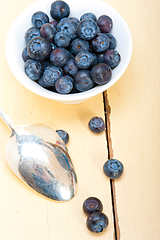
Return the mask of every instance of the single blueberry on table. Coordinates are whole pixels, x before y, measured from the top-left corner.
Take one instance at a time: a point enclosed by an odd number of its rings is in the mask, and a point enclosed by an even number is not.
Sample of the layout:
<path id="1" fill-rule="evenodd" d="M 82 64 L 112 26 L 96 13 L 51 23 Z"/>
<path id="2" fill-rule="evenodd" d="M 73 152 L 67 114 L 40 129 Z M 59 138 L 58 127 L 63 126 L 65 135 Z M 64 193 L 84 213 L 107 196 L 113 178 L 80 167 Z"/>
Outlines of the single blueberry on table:
<path id="1" fill-rule="evenodd" d="M 43 74 L 43 80 L 47 85 L 51 86 L 55 86 L 55 82 L 62 76 L 63 72 L 61 68 L 51 65 L 49 66 L 45 69 L 45 70 Z"/>
<path id="2" fill-rule="evenodd" d="M 108 159 L 110 160 L 106 161 L 103 167 L 104 174 L 111 179 L 115 179 L 119 178 L 122 174 L 124 170 L 123 164 L 118 160 L 116 159 Z"/>
<path id="3" fill-rule="evenodd" d="M 104 120 L 100 117 L 99 117 L 95 116 L 97 117 L 92 117 L 89 122 L 88 125 L 89 129 L 94 133 L 98 133 L 96 134 L 102 133 L 105 129 L 105 125 Z"/>
<path id="4" fill-rule="evenodd" d="M 31 29 L 27 30 L 27 32 L 25 32 L 25 41 L 26 45 L 33 39 L 36 37 L 41 36 L 40 31 L 39 29 L 32 27 L 34 28 L 29 28 Z"/>
<path id="5" fill-rule="evenodd" d="M 109 43 L 110 43 L 109 39 L 106 35 L 102 33 L 98 33 L 96 37 L 95 38 L 91 40 L 91 45 L 94 50 L 95 51 L 99 53 L 106 51 L 109 47 Z"/>
<path id="6" fill-rule="evenodd" d="M 91 80 L 90 71 L 88 70 L 79 70 L 76 75 L 74 79 L 74 85 L 76 89 L 80 92 L 83 92 L 91 89 L 92 87 L 93 89 L 94 83 L 92 79 Z"/>
<path id="7" fill-rule="evenodd" d="M 68 62 L 69 58 L 69 52 L 64 48 L 56 47 L 58 48 L 53 49 L 50 54 L 50 62 L 54 65 L 58 67 L 62 67 Z"/>
<path id="8" fill-rule="evenodd" d="M 66 75 L 70 75 L 71 77 L 75 77 L 76 73 L 77 75 L 78 69 L 78 68 L 76 64 L 75 63 L 74 59 L 70 58 L 66 64 L 63 68 L 64 72 Z"/>
<path id="9" fill-rule="evenodd" d="M 91 19 L 95 21 L 96 22 L 97 22 L 97 18 L 95 14 L 91 13 L 85 13 L 80 17 L 80 21 L 84 19 Z"/>
<path id="10" fill-rule="evenodd" d="M 66 145 L 69 141 L 69 136 L 68 132 L 67 132 L 64 130 L 56 130 L 56 131 L 61 138 L 64 142 Z"/>
<path id="11" fill-rule="evenodd" d="M 94 212 L 102 212 L 103 208 L 102 202 L 97 198 L 95 197 L 89 197 L 84 201 L 83 206 L 83 210 L 86 215 L 89 215 Z"/>
<path id="12" fill-rule="evenodd" d="M 110 41 L 109 45 L 109 49 L 115 49 L 117 44 L 117 40 L 116 39 L 113 35 L 109 33 L 105 33 L 109 39 Z"/>
<path id="13" fill-rule="evenodd" d="M 79 52 L 83 50 L 84 51 L 89 51 L 90 46 L 88 41 L 80 39 L 81 38 L 77 38 L 73 40 L 70 46 L 70 50 L 73 55 L 75 55 Z"/>
<path id="14" fill-rule="evenodd" d="M 44 38 L 42 37 L 36 37 L 30 41 L 27 46 L 27 50 L 30 57 L 30 58 L 41 61 L 42 60 L 47 59 L 49 57 L 52 47 L 51 48 L 51 43 Z"/>
<path id="15" fill-rule="evenodd" d="M 28 59 L 30 59 L 27 49 L 27 47 L 25 47 L 22 52 L 22 58 L 25 63 Z"/>
<path id="16" fill-rule="evenodd" d="M 111 31 L 113 26 L 113 22 L 111 18 L 109 16 L 105 15 L 102 15 L 98 18 L 97 23 L 101 32 L 103 33 L 107 33 Z"/>
<path id="17" fill-rule="evenodd" d="M 57 92 L 61 94 L 67 94 L 71 92 L 73 88 L 73 78 L 67 75 L 65 76 L 63 76 L 55 82 L 55 87 Z"/>
<path id="18" fill-rule="evenodd" d="M 31 18 L 32 23 L 34 27 L 40 29 L 42 25 L 49 22 L 49 18 L 47 14 L 41 11 L 38 11 L 34 13 Z"/>
<path id="19" fill-rule="evenodd" d="M 55 44 L 59 47 L 61 47 L 65 48 L 69 46 L 71 38 L 70 39 L 70 34 L 66 32 L 62 31 L 58 32 L 57 32 L 54 38 L 54 40 Z"/>
<path id="20" fill-rule="evenodd" d="M 99 85 L 102 85 L 108 83 L 110 80 L 112 75 L 112 71 L 110 67 L 110 66 L 105 63 L 98 63 L 94 66 L 93 67 L 91 71 L 91 77 L 93 81 Z"/>
<path id="21" fill-rule="evenodd" d="M 47 24 L 43 24 L 40 29 L 40 33 L 42 37 L 46 38 L 49 42 L 53 42 L 54 37 L 57 31 L 55 27 L 51 24 L 49 23 L 45 23 Z"/>
<path id="22" fill-rule="evenodd" d="M 75 57 L 75 62 L 77 66 L 81 69 L 87 69 L 92 66 L 95 60 L 95 55 L 87 51 L 80 51 L 80 53 L 79 51 Z"/>
<path id="23" fill-rule="evenodd" d="M 43 73 L 43 69 L 42 65 L 39 61 L 31 59 L 27 60 L 24 64 L 24 67 L 26 75 L 31 79 L 34 80 L 38 80 L 40 77 L 41 79 L 41 77 Z"/>
<path id="24" fill-rule="evenodd" d="M 91 232 L 98 233 L 103 232 L 108 226 L 109 222 L 108 218 L 104 213 L 100 212 L 94 212 L 88 216 L 87 219 L 86 223 L 87 227 Z"/>
<path id="25" fill-rule="evenodd" d="M 54 1 L 51 5 L 50 14 L 51 15 L 53 19 L 58 20 L 58 21 L 65 17 L 68 17 L 70 13 L 70 8 L 68 4 L 66 2 L 57 0 L 58 1 Z"/>
<path id="26" fill-rule="evenodd" d="M 57 27 L 58 32 L 59 31 L 63 31 L 66 32 L 70 35 L 71 39 L 72 40 L 76 38 L 77 36 L 77 28 L 78 24 L 75 20 L 67 19 L 62 20 L 64 19 L 62 19 L 59 23 Z"/>
<path id="27" fill-rule="evenodd" d="M 118 51 L 116 50 L 109 50 L 105 52 L 104 55 L 104 59 L 106 64 L 107 64 L 113 69 L 120 63 L 121 59 L 121 57 Z"/>
<path id="28" fill-rule="evenodd" d="M 90 40 L 94 38 L 97 34 L 98 32 L 99 34 L 99 28 L 97 24 L 94 20 L 90 19 L 84 19 L 80 21 L 77 27 L 77 33 L 79 38 L 86 40 Z"/>

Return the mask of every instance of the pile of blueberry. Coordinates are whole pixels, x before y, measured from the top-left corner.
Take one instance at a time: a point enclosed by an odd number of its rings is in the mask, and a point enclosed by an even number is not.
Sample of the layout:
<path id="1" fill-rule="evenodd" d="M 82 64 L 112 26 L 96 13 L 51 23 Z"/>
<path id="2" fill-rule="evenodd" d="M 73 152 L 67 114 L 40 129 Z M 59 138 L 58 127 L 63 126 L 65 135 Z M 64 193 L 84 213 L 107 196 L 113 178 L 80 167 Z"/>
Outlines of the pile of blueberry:
<path id="1" fill-rule="evenodd" d="M 24 69 L 27 76 L 31 79 L 35 81 L 44 88 L 61 94 L 76 93 L 86 91 L 98 85 L 102 85 L 108 83 L 110 80 L 112 75 L 112 71 L 119 63 L 121 59 L 119 52 L 115 50 L 116 44 L 116 38 L 110 33 L 113 27 L 113 21 L 108 15 L 102 15 L 98 18 L 92 13 L 85 13 L 78 19 L 75 17 L 69 17 L 70 13 L 70 7 L 66 2 L 57 0 L 52 3 L 50 9 L 50 14 L 54 21 L 49 21 L 49 18 L 47 14 L 41 11 L 37 11 L 32 15 L 31 19 L 33 26 L 25 32 L 25 40 L 26 46 L 21 54 L 24 61 Z"/>

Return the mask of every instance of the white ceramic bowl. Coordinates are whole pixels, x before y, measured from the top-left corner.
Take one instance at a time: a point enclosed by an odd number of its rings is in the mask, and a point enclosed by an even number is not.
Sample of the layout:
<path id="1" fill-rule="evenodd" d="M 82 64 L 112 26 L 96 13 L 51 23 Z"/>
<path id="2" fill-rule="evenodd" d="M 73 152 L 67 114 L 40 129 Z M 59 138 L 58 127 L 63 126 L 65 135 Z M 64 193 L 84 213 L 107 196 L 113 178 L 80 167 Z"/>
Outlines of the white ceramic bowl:
<path id="1" fill-rule="evenodd" d="M 85 12 L 92 12 L 98 17 L 103 14 L 107 15 L 111 17 L 113 21 L 113 28 L 111 33 L 116 37 L 117 41 L 117 45 L 116 50 L 118 50 L 121 56 L 121 61 L 119 65 L 112 71 L 112 76 L 111 81 L 104 85 L 97 86 L 92 89 L 85 92 L 72 94 L 61 94 L 52 92 L 43 88 L 35 82 L 27 77 L 24 71 L 24 63 L 22 59 L 22 52 L 25 46 L 24 36 L 25 32 L 28 28 L 32 26 L 31 19 L 32 14 L 37 11 L 44 11 L 50 18 L 50 9 L 51 3 L 55 0 L 40 0 L 30 6 L 21 13 L 16 19 L 12 25 L 9 31 L 6 42 L 6 55 L 9 66 L 12 72 L 19 82 L 25 87 L 31 91 L 43 97 L 67 104 L 76 104 L 85 101 L 90 98 L 104 91 L 109 88 L 118 81 L 125 71 L 130 61 L 131 56 L 132 52 L 132 39 L 130 31 L 126 23 L 120 14 L 114 9 L 110 6 L 104 2 L 100 0 L 82 0 L 78 1 L 70 0 L 66 0 L 70 7 L 71 12 L 69 16 L 74 16 L 78 18 Z"/>

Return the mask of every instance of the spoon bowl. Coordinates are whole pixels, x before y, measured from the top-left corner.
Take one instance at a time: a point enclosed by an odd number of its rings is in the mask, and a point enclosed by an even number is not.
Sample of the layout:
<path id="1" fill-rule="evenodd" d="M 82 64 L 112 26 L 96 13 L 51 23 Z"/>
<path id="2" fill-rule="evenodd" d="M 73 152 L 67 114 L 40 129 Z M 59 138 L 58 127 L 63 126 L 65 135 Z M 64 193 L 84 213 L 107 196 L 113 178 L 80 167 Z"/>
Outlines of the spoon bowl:
<path id="1" fill-rule="evenodd" d="M 1 118 L 5 121 L 11 130 L 11 135 L 7 143 L 5 151 L 6 159 L 8 164 L 14 173 L 24 182 L 29 186 L 39 193 L 55 201 L 62 202 L 71 200 L 75 195 L 77 191 L 77 179 L 76 175 L 69 152 L 63 141 L 55 131 L 45 125 L 39 124 L 17 125 L 0 107 L 0 114 Z"/>

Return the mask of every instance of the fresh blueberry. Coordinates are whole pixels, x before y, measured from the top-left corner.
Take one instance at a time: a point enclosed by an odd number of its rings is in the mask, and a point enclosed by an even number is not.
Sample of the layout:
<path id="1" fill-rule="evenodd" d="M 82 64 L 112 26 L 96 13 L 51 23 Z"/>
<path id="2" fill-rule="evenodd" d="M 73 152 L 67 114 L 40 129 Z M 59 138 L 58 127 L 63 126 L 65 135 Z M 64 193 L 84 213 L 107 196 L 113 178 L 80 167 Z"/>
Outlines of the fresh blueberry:
<path id="1" fill-rule="evenodd" d="M 33 39 L 36 37 L 41 36 L 40 31 L 39 29 L 32 27 L 34 28 L 31 28 L 28 30 L 27 31 L 25 34 L 25 41 L 26 45 Z"/>
<path id="2" fill-rule="evenodd" d="M 70 58 L 66 64 L 63 69 L 65 74 L 68 75 L 72 76 L 70 77 L 75 77 L 76 73 L 77 75 L 78 69 L 78 68 L 76 64 L 75 63 L 74 59 L 71 58 L 71 60 Z"/>
<path id="3" fill-rule="evenodd" d="M 70 13 L 70 8 L 68 4 L 66 2 L 57 0 L 58 1 L 54 1 L 51 5 L 50 14 L 51 15 L 53 19 L 58 20 L 58 21 L 65 17 L 68 17 Z"/>
<path id="4" fill-rule="evenodd" d="M 52 50 L 50 54 L 50 62 L 54 65 L 58 67 L 62 67 L 68 62 L 69 58 L 69 52 L 64 48 L 56 48 Z"/>
<path id="5" fill-rule="evenodd" d="M 70 35 L 71 39 L 72 40 L 76 38 L 77 36 L 77 28 L 78 24 L 75 20 L 67 19 L 63 21 L 62 20 L 60 21 L 57 27 L 58 31 L 62 31 L 66 32 Z"/>
<path id="6" fill-rule="evenodd" d="M 84 201 L 83 206 L 83 210 L 86 215 L 89 215 L 94 212 L 102 212 L 103 208 L 102 202 L 97 198 L 95 197 L 89 197 Z"/>
<path id="7" fill-rule="evenodd" d="M 70 51 L 71 51 L 73 55 L 75 55 L 79 52 L 83 50 L 84 51 L 89 51 L 90 45 L 89 47 L 89 42 L 81 39 L 79 38 L 77 38 L 73 40 L 70 46 Z"/>
<path id="8" fill-rule="evenodd" d="M 80 21 L 84 19 L 91 19 L 97 22 L 97 18 L 95 14 L 91 13 L 85 13 L 80 17 Z"/>
<path id="9" fill-rule="evenodd" d="M 34 80 L 38 80 L 40 77 L 41 79 L 41 77 L 43 73 L 43 69 L 42 64 L 38 61 L 31 59 L 27 60 L 24 64 L 24 67 L 26 75 L 31 79 Z"/>
<path id="10" fill-rule="evenodd" d="M 76 89 L 81 92 L 86 91 L 92 88 L 93 88 L 94 84 L 93 80 L 91 79 L 90 72 L 89 70 L 79 70 L 76 75 L 74 79 L 74 84 Z"/>
<path id="11" fill-rule="evenodd" d="M 113 35 L 109 33 L 105 33 L 109 39 L 110 41 L 109 45 L 109 49 L 115 49 L 117 44 L 117 40 L 116 39 Z"/>
<path id="12" fill-rule="evenodd" d="M 87 227 L 91 232 L 98 233 L 103 232 L 107 227 L 109 223 L 108 217 L 103 213 L 99 212 L 94 212 L 88 216 L 87 219 L 86 223 Z"/>
<path id="13" fill-rule="evenodd" d="M 89 122 L 88 125 L 89 129 L 94 133 L 98 133 L 96 134 L 102 133 L 105 129 L 105 125 L 104 120 L 100 117 L 92 117 Z"/>
<path id="14" fill-rule="evenodd" d="M 25 47 L 22 52 L 22 58 L 25 63 L 28 59 L 30 59 L 27 49 L 27 47 Z"/>
<path id="15" fill-rule="evenodd" d="M 38 84 L 42 87 L 46 89 L 49 89 L 51 87 L 49 85 L 45 83 L 43 79 L 43 74 L 42 76 L 39 80 L 38 78 Z"/>
<path id="16" fill-rule="evenodd" d="M 69 33 L 62 31 L 58 32 L 57 32 L 54 38 L 55 44 L 59 47 L 61 47 L 66 48 L 70 43 L 71 38 L 70 37 Z"/>
<path id="17" fill-rule="evenodd" d="M 69 17 L 70 20 L 73 20 L 77 22 L 78 23 L 79 23 L 79 19 L 75 17 Z"/>
<path id="18" fill-rule="evenodd" d="M 113 26 L 113 22 L 111 18 L 109 16 L 105 15 L 102 15 L 98 18 L 97 23 L 99 27 L 101 32 L 103 33 L 107 33 L 111 31 Z"/>
<path id="19" fill-rule="evenodd" d="M 62 130 L 56 130 L 56 131 L 61 138 L 64 142 L 66 145 L 69 141 L 69 135 L 66 131 Z"/>
<path id="20" fill-rule="evenodd" d="M 67 94 L 71 92 L 73 88 L 73 78 L 67 75 L 65 76 L 63 76 L 55 82 L 55 87 L 57 92 L 61 94 Z"/>
<path id="21" fill-rule="evenodd" d="M 104 57 L 105 63 L 109 65 L 112 69 L 116 67 L 117 67 L 117 66 L 120 62 L 121 61 L 121 57 L 118 51 L 116 50 L 109 50 L 104 53 Z"/>
<path id="22" fill-rule="evenodd" d="M 52 47 L 51 48 L 51 43 L 44 38 L 42 37 L 36 37 L 33 39 L 28 43 L 27 50 L 30 57 L 30 58 L 41 61 L 42 60 L 43 60 L 49 57 Z"/>
<path id="23" fill-rule="evenodd" d="M 40 29 L 42 25 L 49 22 L 49 18 L 47 14 L 41 11 L 36 11 L 38 12 L 35 12 L 32 16 L 31 20 L 34 27 Z"/>
<path id="24" fill-rule="evenodd" d="M 93 67 L 91 71 L 91 77 L 93 81 L 99 85 L 102 85 L 108 83 L 110 81 L 112 74 L 112 72 L 110 66 L 109 66 L 105 63 L 98 63 L 94 66 Z"/>
<path id="25" fill-rule="evenodd" d="M 111 179 L 115 179 L 119 178 L 122 174 L 124 170 L 123 164 L 118 160 L 116 159 L 108 159 L 110 160 L 106 161 L 103 167 L 103 172 L 104 170 L 105 175 Z"/>
<path id="26" fill-rule="evenodd" d="M 99 53 L 106 51 L 109 47 L 109 43 L 110 43 L 109 39 L 106 35 L 102 33 L 98 33 L 96 37 L 95 38 L 91 40 L 91 45 L 94 50 L 95 51 Z"/>
<path id="27" fill-rule="evenodd" d="M 79 37 L 80 38 L 86 40 L 90 40 L 94 38 L 97 34 L 99 32 L 99 28 L 97 24 L 94 20 L 90 19 L 84 19 L 80 21 L 77 28 L 77 33 Z"/>
<path id="28" fill-rule="evenodd" d="M 75 57 L 75 62 L 77 66 L 81 69 L 87 69 L 92 66 L 95 60 L 95 55 L 94 55 L 91 53 L 87 51 L 80 51 L 80 53 L 79 51 Z"/>
<path id="29" fill-rule="evenodd" d="M 40 33 L 42 37 L 46 38 L 48 41 L 53 42 L 54 37 L 57 31 L 55 27 L 51 24 L 49 23 L 45 23 L 47 24 L 43 24 L 40 29 Z"/>
<path id="30" fill-rule="evenodd" d="M 44 72 L 43 76 L 43 80 L 47 85 L 51 86 L 55 86 L 55 82 L 62 76 L 63 72 L 61 68 L 51 65 L 47 67 Z"/>

